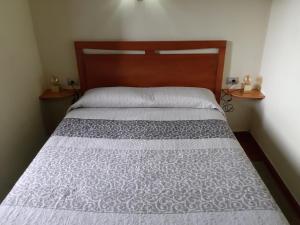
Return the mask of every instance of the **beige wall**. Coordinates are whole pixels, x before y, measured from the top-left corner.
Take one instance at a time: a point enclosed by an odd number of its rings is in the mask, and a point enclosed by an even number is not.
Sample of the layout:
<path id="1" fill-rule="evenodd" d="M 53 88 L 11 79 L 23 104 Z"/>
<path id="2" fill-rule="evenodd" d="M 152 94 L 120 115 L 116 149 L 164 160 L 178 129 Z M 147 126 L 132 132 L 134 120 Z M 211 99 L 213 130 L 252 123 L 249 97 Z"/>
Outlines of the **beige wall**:
<path id="1" fill-rule="evenodd" d="M 188 40 L 223 39 L 231 41 L 226 66 L 225 75 L 241 76 L 250 73 L 254 75 L 259 74 L 263 47 L 271 3 L 271 0 L 156 0 L 145 0 L 141 2 L 133 0 L 30 0 L 38 42 L 45 73 L 48 77 L 53 74 L 60 76 L 64 82 L 66 77 L 77 77 L 77 72 L 72 41 L 77 40 Z M 234 130 L 248 130 L 250 126 L 251 109 L 254 103 L 237 102 L 235 113 L 229 115 L 230 122 Z"/>
<path id="2" fill-rule="evenodd" d="M 252 129 L 253 134 L 283 179 L 300 203 L 300 105 L 299 95 L 300 75 L 300 0 L 274 0 L 273 2 L 262 65 L 262 73 L 264 76 L 264 88 L 267 98 L 258 105 L 255 112 Z"/>
<path id="3" fill-rule="evenodd" d="M 27 165 L 41 145 L 44 135 L 44 129 L 42 125 L 38 96 L 41 90 L 42 76 L 42 71 L 32 24 L 29 7 L 27 1 L 21 0 L 0 0 L 0 109 L 0 201 L 12 186 L 20 174 Z"/>

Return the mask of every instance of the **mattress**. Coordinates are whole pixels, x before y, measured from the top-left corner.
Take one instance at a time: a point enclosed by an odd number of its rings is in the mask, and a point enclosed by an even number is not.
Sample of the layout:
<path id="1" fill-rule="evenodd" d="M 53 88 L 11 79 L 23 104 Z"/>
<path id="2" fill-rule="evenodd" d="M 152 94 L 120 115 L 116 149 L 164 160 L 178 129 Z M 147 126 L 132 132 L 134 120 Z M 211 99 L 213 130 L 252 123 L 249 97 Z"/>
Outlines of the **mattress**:
<path id="1" fill-rule="evenodd" d="M 286 220 L 230 129 L 224 116 L 219 110 L 211 109 L 168 108 L 80 108 L 69 112 L 5 199 L 0 207 L 0 225 L 7 225 L 103 225 L 213 225 L 220 224 L 224 225 L 251 224 L 277 225 L 288 224 Z"/>

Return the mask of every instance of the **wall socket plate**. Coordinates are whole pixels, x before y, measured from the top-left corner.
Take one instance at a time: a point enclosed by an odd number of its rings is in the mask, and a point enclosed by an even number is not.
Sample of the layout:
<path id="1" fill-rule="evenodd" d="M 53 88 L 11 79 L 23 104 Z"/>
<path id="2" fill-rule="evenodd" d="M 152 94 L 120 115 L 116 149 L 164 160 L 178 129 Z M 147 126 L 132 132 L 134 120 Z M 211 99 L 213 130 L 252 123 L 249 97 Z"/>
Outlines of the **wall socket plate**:
<path id="1" fill-rule="evenodd" d="M 78 81 L 74 79 L 68 78 L 67 77 L 66 82 L 67 86 L 74 86 L 78 85 Z"/>
<path id="2" fill-rule="evenodd" d="M 227 77 L 226 80 L 226 84 L 229 85 L 235 85 L 239 84 L 239 77 Z"/>

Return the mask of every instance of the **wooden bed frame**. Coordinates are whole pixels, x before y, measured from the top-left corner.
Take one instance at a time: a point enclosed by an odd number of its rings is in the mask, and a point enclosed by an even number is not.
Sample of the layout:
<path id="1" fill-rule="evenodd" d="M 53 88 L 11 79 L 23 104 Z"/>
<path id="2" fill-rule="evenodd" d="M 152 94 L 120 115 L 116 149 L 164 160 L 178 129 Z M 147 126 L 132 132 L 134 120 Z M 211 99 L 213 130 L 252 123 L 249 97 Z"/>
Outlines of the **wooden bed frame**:
<path id="1" fill-rule="evenodd" d="M 81 87 L 82 92 L 93 88 L 100 87 L 119 86 L 142 87 L 178 86 L 191 87 L 201 87 L 210 89 L 214 92 L 218 101 L 220 100 L 226 47 L 226 41 L 140 41 L 134 41 L 128 42 L 120 41 L 114 42 L 98 41 L 96 42 L 75 42 L 75 47 Z M 214 48 L 215 52 L 200 52 L 197 50 L 207 50 Z"/>

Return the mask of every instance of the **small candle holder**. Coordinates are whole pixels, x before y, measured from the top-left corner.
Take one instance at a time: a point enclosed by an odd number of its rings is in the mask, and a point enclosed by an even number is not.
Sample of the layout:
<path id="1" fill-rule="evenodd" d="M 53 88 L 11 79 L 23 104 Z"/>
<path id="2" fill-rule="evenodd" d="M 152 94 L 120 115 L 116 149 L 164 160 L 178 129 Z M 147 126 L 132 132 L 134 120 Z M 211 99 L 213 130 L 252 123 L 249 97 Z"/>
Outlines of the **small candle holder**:
<path id="1" fill-rule="evenodd" d="M 56 76 L 52 76 L 50 80 L 51 86 L 51 91 L 57 93 L 61 92 L 60 91 L 60 81 L 58 77 Z"/>
<path id="2" fill-rule="evenodd" d="M 247 92 L 253 91 L 252 90 L 252 80 L 250 75 L 249 75 L 245 76 L 245 77 L 243 81 L 243 89 L 244 93 Z"/>

